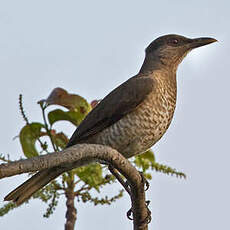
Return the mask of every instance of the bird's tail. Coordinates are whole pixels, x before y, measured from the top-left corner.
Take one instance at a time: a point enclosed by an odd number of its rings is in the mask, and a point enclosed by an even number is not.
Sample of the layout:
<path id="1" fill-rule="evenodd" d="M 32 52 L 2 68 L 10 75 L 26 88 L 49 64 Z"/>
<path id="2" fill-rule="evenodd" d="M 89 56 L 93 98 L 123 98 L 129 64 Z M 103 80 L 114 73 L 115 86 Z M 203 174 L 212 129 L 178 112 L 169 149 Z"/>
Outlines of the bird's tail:
<path id="1" fill-rule="evenodd" d="M 58 176 L 62 174 L 65 170 L 62 168 L 55 167 L 55 168 L 46 169 L 39 172 L 26 181 L 11 192 L 3 199 L 6 201 L 12 201 L 19 205 L 21 204 L 28 199 L 37 191 L 54 179 Z"/>

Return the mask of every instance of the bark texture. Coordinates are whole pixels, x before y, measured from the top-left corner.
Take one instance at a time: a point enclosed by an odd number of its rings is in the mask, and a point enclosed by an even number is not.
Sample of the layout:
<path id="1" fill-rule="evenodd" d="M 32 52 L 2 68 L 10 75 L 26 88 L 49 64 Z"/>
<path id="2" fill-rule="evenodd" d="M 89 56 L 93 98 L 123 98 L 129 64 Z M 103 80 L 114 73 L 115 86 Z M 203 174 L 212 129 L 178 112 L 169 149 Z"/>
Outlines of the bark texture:
<path id="1" fill-rule="evenodd" d="M 133 230 L 148 230 L 148 224 L 149 212 L 146 205 L 145 196 L 144 185 L 142 178 L 140 174 L 135 168 L 125 157 L 115 150 L 110 147 L 106 146 L 91 144 L 79 144 L 66 149 L 61 152 L 56 152 L 41 156 L 23 160 L 21 160 L 5 164 L 5 163 L 0 165 L 0 178 L 9 177 L 15 175 L 24 173 L 33 172 L 57 166 L 65 167 L 65 164 L 72 164 L 72 168 L 79 167 L 90 163 L 94 161 L 107 163 L 115 168 L 127 179 L 130 186 L 132 206 L 133 220 Z M 74 206 L 74 195 L 71 193 L 74 191 L 66 191 L 67 200 L 67 204 L 68 210 L 66 214 L 67 222 L 65 226 L 67 230 L 72 230 L 74 227 L 74 223 L 76 219 L 76 210 Z"/>
<path id="2" fill-rule="evenodd" d="M 74 230 L 75 223 L 77 218 L 77 211 L 74 204 L 75 195 L 74 192 L 74 186 L 70 186 L 66 192 L 65 191 L 66 201 L 66 208 L 67 206 L 66 217 L 65 230 Z"/>

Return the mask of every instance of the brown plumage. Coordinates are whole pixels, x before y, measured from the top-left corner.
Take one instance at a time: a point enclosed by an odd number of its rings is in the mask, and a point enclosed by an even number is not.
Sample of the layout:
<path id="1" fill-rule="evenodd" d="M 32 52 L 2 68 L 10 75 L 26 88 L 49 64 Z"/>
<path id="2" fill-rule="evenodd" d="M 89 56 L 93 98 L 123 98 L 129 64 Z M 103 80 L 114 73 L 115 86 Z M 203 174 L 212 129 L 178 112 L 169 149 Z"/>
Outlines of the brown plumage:
<path id="1" fill-rule="evenodd" d="M 81 143 L 89 143 L 107 145 L 117 150 L 127 158 L 146 151 L 160 139 L 166 131 L 170 124 L 173 116 L 176 104 L 176 94 L 177 90 L 176 81 L 176 71 L 179 64 L 190 50 L 217 41 L 212 38 L 205 38 L 191 39 L 177 35 L 166 35 L 155 40 L 147 47 L 145 60 L 138 74 L 125 82 L 110 93 L 90 112 L 71 137 L 67 147 Z M 55 178 L 67 170 L 66 168 L 56 167 L 55 168 L 47 169 L 39 172 L 33 176 L 5 197 L 5 200 L 12 200 L 19 205 L 29 198 L 31 195 Z"/>

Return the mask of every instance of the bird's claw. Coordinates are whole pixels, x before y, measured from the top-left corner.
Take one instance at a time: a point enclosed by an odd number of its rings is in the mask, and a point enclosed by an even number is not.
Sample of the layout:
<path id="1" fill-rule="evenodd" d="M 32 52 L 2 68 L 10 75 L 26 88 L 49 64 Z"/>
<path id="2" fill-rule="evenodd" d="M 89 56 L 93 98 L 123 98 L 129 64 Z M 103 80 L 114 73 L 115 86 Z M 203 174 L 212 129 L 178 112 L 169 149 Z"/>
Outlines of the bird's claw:
<path id="1" fill-rule="evenodd" d="M 144 172 L 140 172 L 139 170 L 140 177 L 141 175 L 142 183 L 143 183 L 145 187 L 145 191 L 147 191 L 149 189 L 150 185 L 149 183 L 145 177 L 143 173 Z"/>
<path id="2" fill-rule="evenodd" d="M 141 225 L 145 225 L 150 223 L 152 218 L 151 217 L 151 212 L 148 207 L 150 203 L 149 199 L 147 202 L 146 200 L 147 215 L 145 219 L 141 222 Z M 132 214 L 133 216 L 133 211 L 131 207 L 127 212 L 127 217 L 129 220 L 133 220 Z"/>
<path id="3" fill-rule="evenodd" d="M 143 221 L 148 224 L 150 223 L 152 218 L 151 217 L 151 212 L 149 208 L 148 207 L 150 203 L 150 200 L 149 200 L 147 201 L 146 202 L 146 206 L 148 215 L 147 216 L 145 220 Z"/>
<path id="4" fill-rule="evenodd" d="M 130 208 L 127 212 L 127 217 L 129 220 L 133 220 L 133 217 L 131 217 L 133 213 L 132 208 Z"/>
<path id="5" fill-rule="evenodd" d="M 147 213 L 148 211 L 147 216 L 141 223 L 141 225 L 145 225 L 150 223 L 152 219 L 151 216 L 151 212 L 147 207 Z"/>

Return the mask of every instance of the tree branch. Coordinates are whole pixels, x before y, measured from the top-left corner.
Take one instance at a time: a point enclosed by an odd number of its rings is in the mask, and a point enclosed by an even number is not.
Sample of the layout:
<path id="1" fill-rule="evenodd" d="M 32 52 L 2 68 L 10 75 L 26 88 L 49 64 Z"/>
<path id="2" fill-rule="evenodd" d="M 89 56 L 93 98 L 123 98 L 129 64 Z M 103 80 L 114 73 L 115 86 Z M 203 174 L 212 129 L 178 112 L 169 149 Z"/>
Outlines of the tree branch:
<path id="1" fill-rule="evenodd" d="M 149 216 L 150 215 L 145 201 L 145 197 L 144 184 L 141 176 L 131 163 L 118 152 L 110 147 L 101 145 L 89 144 L 79 144 L 59 152 L 54 152 L 49 154 L 18 161 L 12 162 L 5 164 L 5 163 L 0 165 L 0 178 L 8 177 L 19 174 L 23 173 L 39 171 L 45 169 L 57 166 L 65 167 L 67 164 L 69 169 L 69 166 L 71 164 L 73 168 L 79 167 L 93 162 L 105 162 L 110 165 L 117 169 L 127 180 L 130 186 L 131 194 L 132 208 L 131 208 L 133 215 L 134 230 L 146 230 L 147 228 Z"/>
<path id="2" fill-rule="evenodd" d="M 75 196 L 74 191 L 74 182 L 73 180 L 71 184 L 65 192 L 66 200 L 67 211 L 66 212 L 66 217 L 65 230 L 74 230 L 75 223 L 77 218 L 77 211 L 75 207 L 74 200 Z"/>

